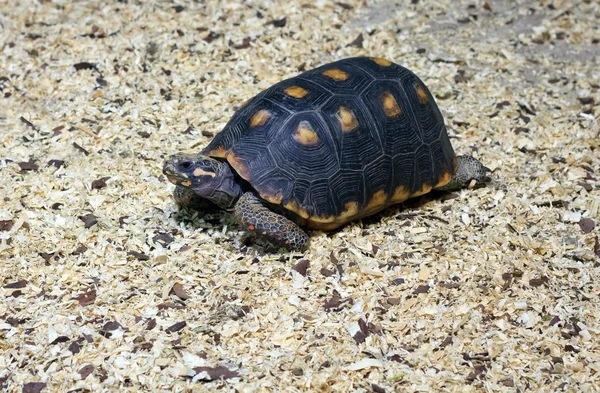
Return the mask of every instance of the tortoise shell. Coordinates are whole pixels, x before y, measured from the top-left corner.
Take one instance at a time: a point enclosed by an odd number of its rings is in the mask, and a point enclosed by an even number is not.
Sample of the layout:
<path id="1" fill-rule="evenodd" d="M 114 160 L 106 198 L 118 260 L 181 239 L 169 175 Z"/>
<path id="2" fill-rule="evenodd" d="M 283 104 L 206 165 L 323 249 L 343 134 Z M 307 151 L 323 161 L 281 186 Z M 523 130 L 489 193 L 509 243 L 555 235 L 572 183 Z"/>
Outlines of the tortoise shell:
<path id="1" fill-rule="evenodd" d="M 265 201 L 283 208 L 309 229 L 333 229 L 353 220 L 375 213 L 388 206 L 428 192 L 449 182 L 456 169 L 457 160 L 446 131 L 442 115 L 429 90 L 414 73 L 401 66 L 381 58 L 358 57 L 345 59 L 321 66 L 280 82 L 255 96 L 238 109 L 224 128 L 201 153 L 212 157 L 226 159 L 236 172 L 252 186 Z"/>

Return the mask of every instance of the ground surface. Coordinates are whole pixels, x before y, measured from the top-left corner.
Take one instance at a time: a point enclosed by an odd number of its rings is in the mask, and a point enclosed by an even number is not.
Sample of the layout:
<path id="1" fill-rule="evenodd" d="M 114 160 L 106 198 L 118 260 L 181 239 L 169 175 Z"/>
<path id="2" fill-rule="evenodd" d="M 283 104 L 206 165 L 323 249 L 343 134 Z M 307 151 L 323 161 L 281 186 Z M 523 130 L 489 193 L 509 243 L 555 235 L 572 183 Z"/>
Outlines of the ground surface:
<path id="1" fill-rule="evenodd" d="M 121 391 L 272 391 L 421 391 L 592 392 L 600 387 L 600 247 L 599 243 L 600 163 L 598 120 L 600 116 L 600 7 L 596 1 L 507 1 L 295 2 L 135 2 L 9 1 L 0 2 L 0 119 L 0 385 L 10 392 Z M 494 170 L 495 184 L 486 188 L 421 198 L 329 234 L 313 233 L 310 249 L 304 255 L 272 254 L 244 244 L 241 229 L 228 215 L 179 213 L 171 198 L 172 187 L 160 173 L 164 154 L 203 147 L 243 101 L 283 78 L 338 58 L 362 54 L 389 58 L 414 70 L 434 93 L 443 112 L 457 153 L 474 154 Z"/>

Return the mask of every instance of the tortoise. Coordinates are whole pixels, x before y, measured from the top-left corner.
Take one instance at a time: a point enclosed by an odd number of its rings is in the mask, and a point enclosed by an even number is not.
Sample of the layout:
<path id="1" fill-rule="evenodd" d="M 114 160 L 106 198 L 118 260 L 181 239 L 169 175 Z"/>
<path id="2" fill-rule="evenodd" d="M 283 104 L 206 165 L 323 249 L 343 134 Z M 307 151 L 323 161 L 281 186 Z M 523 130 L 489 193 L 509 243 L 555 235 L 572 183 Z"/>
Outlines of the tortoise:
<path id="1" fill-rule="evenodd" d="M 199 154 L 173 154 L 164 161 L 163 172 L 175 186 L 174 199 L 179 205 L 198 209 L 217 208 L 232 211 L 249 231 L 267 240 L 273 245 L 291 250 L 304 250 L 309 240 L 306 230 L 330 231 L 351 222 L 378 212 L 391 205 L 437 190 L 455 190 L 469 186 L 481 186 L 490 181 L 489 169 L 472 156 L 456 156 L 447 134 L 443 117 L 431 93 L 422 81 L 410 70 L 383 58 L 371 57 L 352 57 L 326 64 L 275 84 L 242 104 L 225 126 Z"/>

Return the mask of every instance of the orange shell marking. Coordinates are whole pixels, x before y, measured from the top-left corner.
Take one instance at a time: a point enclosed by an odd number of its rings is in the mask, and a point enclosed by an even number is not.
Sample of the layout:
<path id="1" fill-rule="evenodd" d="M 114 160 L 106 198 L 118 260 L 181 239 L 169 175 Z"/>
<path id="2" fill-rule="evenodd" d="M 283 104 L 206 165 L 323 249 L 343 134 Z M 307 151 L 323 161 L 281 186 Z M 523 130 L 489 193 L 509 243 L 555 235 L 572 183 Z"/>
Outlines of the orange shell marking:
<path id="1" fill-rule="evenodd" d="M 375 212 L 380 210 L 386 205 L 387 197 L 387 196 L 384 190 L 379 190 L 373 194 L 373 196 L 365 208 L 365 213 Z"/>
<path id="2" fill-rule="evenodd" d="M 299 99 L 304 97 L 308 94 L 308 90 L 298 86 L 293 86 L 286 88 L 284 91 L 286 95 Z"/>
<path id="3" fill-rule="evenodd" d="M 343 132 L 349 132 L 356 128 L 359 124 L 351 110 L 345 107 L 341 106 L 338 112 L 338 117 L 340 121 Z"/>
<path id="4" fill-rule="evenodd" d="M 322 74 L 327 77 L 328 77 L 337 81 L 343 81 L 347 79 L 349 75 L 345 72 L 341 70 L 337 69 L 331 69 L 324 71 Z"/>
<path id="5" fill-rule="evenodd" d="M 339 217 L 341 221 L 342 220 L 355 217 L 358 214 L 359 208 L 358 202 L 347 202 L 344 206 L 345 208 L 343 212 L 342 212 Z"/>
<path id="6" fill-rule="evenodd" d="M 261 192 L 260 195 L 262 198 L 273 204 L 281 204 L 283 198 L 282 194 L 278 192 L 274 193 L 265 193 Z"/>
<path id="7" fill-rule="evenodd" d="M 409 199 L 410 195 L 410 193 L 406 186 L 398 186 L 395 190 L 390 200 L 390 202 L 395 203 L 399 203 Z"/>
<path id="8" fill-rule="evenodd" d="M 299 206 L 297 202 L 294 200 L 289 200 L 291 201 L 284 205 L 285 208 L 297 214 L 301 217 L 305 219 L 308 219 L 309 215 L 307 211 Z"/>
<path id="9" fill-rule="evenodd" d="M 227 154 L 227 159 L 229 163 L 241 177 L 248 181 L 250 181 L 250 176 L 247 168 L 242 159 L 241 159 L 231 152 Z"/>
<path id="10" fill-rule="evenodd" d="M 317 144 L 319 141 L 319 137 L 313 129 L 311 125 L 308 121 L 301 121 L 298 126 L 295 133 L 294 132 L 293 138 L 300 144 L 309 146 Z"/>
<path id="11" fill-rule="evenodd" d="M 429 100 L 429 98 L 426 92 L 422 86 L 420 85 L 416 85 L 415 87 L 419 100 L 421 104 L 427 104 Z"/>
<path id="12" fill-rule="evenodd" d="M 334 222 L 338 219 L 337 218 L 336 216 L 327 216 L 324 215 L 320 216 L 312 216 L 308 219 L 312 222 L 314 222 L 320 224 L 329 224 Z"/>
<path id="13" fill-rule="evenodd" d="M 226 158 L 227 154 L 227 152 L 223 146 L 220 146 L 206 153 L 209 157 L 224 158 Z"/>
<path id="14" fill-rule="evenodd" d="M 451 173 L 447 172 L 445 172 L 439 177 L 438 182 L 434 187 L 435 188 L 441 187 L 449 183 L 452 177 Z"/>
<path id="15" fill-rule="evenodd" d="M 420 196 L 426 194 L 430 192 L 432 188 L 432 186 L 428 184 L 423 184 L 420 190 L 413 193 L 411 196 L 412 197 Z"/>
<path id="16" fill-rule="evenodd" d="M 391 65 L 392 64 L 391 61 L 388 60 L 383 58 L 378 57 L 374 57 L 370 59 L 372 60 L 379 65 L 382 66 L 386 67 Z"/>
<path id="17" fill-rule="evenodd" d="M 344 206 L 344 210 L 337 216 L 324 216 L 320 217 L 316 216 L 311 216 L 306 223 L 308 229 L 324 230 L 325 231 L 332 230 L 341 226 L 353 220 L 359 216 L 359 206 L 357 202 L 347 202 Z"/>
<path id="18" fill-rule="evenodd" d="M 269 118 L 270 117 L 270 113 L 268 111 L 264 110 L 258 110 L 250 119 L 250 127 L 255 127 L 264 125 Z"/>
<path id="19" fill-rule="evenodd" d="M 380 98 L 383 105 L 386 116 L 391 117 L 397 116 L 402 112 L 396 101 L 394 97 L 391 93 L 386 91 L 382 94 Z"/>

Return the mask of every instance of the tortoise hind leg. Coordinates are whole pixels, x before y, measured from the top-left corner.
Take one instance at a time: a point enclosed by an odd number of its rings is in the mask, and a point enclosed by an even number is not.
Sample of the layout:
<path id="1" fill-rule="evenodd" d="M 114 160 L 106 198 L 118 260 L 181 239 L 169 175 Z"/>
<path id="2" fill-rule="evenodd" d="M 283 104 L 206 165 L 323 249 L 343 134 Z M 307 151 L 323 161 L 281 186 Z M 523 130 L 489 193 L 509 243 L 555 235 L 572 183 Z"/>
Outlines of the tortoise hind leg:
<path id="1" fill-rule="evenodd" d="M 235 213 L 245 227 L 252 232 L 267 239 L 271 243 L 276 246 L 285 248 L 289 250 L 303 250 L 308 243 L 309 237 L 300 227 L 290 220 L 283 216 L 274 212 L 264 205 L 258 197 L 252 193 L 248 192 L 241 196 L 235 206 Z"/>
<path id="2" fill-rule="evenodd" d="M 435 189 L 445 191 L 450 191 L 465 188 L 469 185 L 472 180 L 476 180 L 476 187 L 484 185 L 492 180 L 487 174 L 492 171 L 476 159 L 470 156 L 457 156 L 458 164 L 456 173 L 452 177 L 449 183 Z"/>

